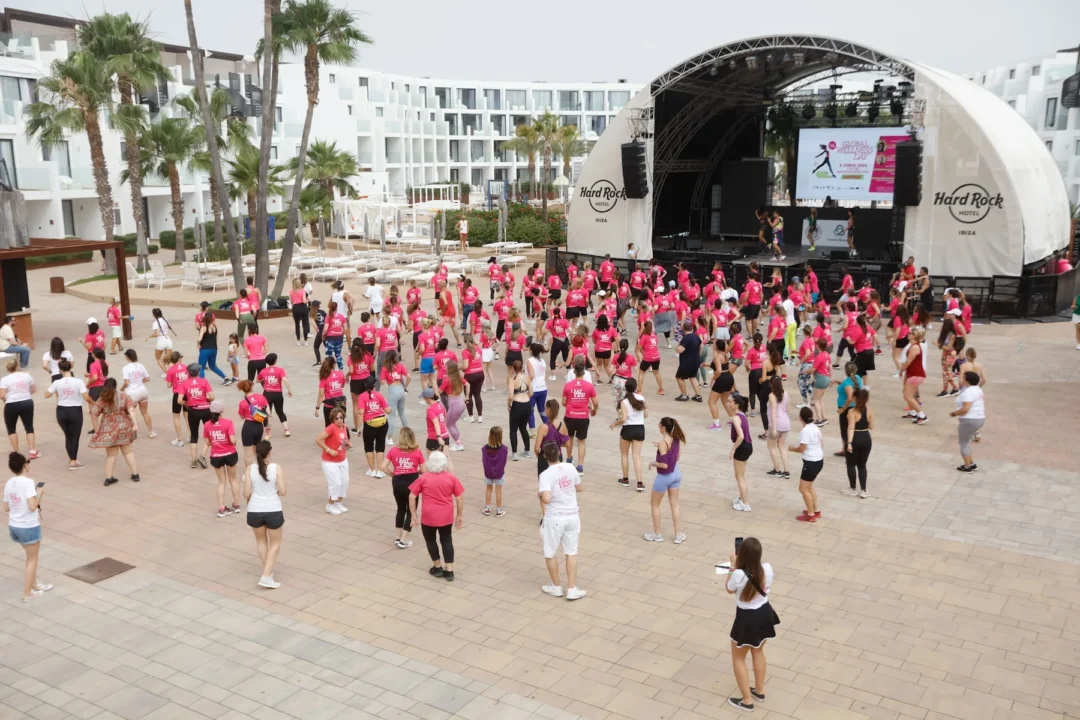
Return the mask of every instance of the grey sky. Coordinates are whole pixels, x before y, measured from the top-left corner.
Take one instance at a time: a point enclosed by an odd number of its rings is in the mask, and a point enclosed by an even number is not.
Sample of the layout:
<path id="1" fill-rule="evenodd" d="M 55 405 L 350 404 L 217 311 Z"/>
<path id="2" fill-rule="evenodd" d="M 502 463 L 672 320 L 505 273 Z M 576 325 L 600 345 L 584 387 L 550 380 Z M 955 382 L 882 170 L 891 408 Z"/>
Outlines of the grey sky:
<path id="1" fill-rule="evenodd" d="M 1080 45 L 1080 2 L 1073 0 L 914 0 L 886 3 L 875 0 L 773 0 L 769 2 L 736 2 L 726 0 L 572 0 L 541 5 L 518 2 L 461 2 L 457 0 L 334 0 L 358 14 L 361 26 L 376 42 L 362 51 L 360 65 L 376 70 L 412 75 L 470 79 L 576 81 L 627 79 L 644 83 L 669 67 L 701 51 L 742 38 L 773 33 L 821 34 L 851 40 L 878 50 L 963 74 Z M 103 9 L 149 17 L 159 40 L 187 44 L 182 0 L 0 0 L 11 7 L 81 18 Z M 258 0 L 193 0 L 200 41 L 205 48 L 250 54 L 261 31 L 262 3 Z"/>

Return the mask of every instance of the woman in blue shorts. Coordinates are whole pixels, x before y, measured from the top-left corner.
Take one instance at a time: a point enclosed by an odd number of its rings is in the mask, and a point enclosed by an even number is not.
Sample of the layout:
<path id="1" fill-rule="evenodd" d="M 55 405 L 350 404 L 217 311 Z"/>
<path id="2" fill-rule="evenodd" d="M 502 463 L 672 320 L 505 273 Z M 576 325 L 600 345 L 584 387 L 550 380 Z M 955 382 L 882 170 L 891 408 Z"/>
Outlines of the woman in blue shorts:
<path id="1" fill-rule="evenodd" d="M 43 494 L 43 483 L 36 484 L 27 475 L 29 460 L 18 452 L 12 452 L 9 456 L 8 466 L 13 475 L 6 483 L 3 493 L 3 509 L 9 516 L 9 535 L 12 540 L 22 546 L 26 556 L 23 595 L 22 599 L 24 603 L 42 596 L 47 591 L 54 586 L 39 584 L 36 576 L 41 539 L 41 529 L 39 505 Z"/>
<path id="2" fill-rule="evenodd" d="M 653 530 L 644 534 L 644 540 L 654 542 L 664 542 L 660 527 L 660 510 L 663 497 L 667 494 L 671 510 L 674 529 L 674 544 L 681 544 L 687 538 L 680 530 L 679 492 L 683 473 L 677 464 L 680 457 L 682 445 L 686 443 L 686 438 L 677 421 L 671 417 L 663 417 L 658 424 L 662 439 L 654 444 L 657 446 L 656 460 L 649 464 L 649 468 L 656 468 L 657 474 L 653 484 L 651 496 L 651 513 Z"/>

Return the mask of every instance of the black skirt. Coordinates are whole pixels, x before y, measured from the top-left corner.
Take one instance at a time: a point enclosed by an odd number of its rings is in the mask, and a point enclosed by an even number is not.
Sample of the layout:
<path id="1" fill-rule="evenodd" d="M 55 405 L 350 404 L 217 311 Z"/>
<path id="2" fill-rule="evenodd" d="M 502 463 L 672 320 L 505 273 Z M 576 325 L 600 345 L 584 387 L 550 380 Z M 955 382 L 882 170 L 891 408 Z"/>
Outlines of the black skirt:
<path id="1" fill-rule="evenodd" d="M 738 647 L 750 647 L 759 648 L 767 640 L 776 637 L 775 628 L 781 621 L 769 602 L 753 610 L 737 608 L 735 617 L 730 634 L 731 640 L 735 642 Z"/>

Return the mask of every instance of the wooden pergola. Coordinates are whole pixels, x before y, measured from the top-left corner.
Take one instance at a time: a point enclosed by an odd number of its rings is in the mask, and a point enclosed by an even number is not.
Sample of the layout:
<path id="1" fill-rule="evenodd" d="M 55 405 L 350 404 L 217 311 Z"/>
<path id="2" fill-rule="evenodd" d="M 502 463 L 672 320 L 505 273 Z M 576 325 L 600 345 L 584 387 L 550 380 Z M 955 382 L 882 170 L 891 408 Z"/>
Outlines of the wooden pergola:
<path id="1" fill-rule="evenodd" d="M 131 314 L 128 289 L 126 260 L 123 241 L 100 241 L 73 239 L 57 239 L 31 238 L 29 246 L 13 247 L 0 249 L 0 262 L 40 256 L 114 250 L 116 258 L 117 277 L 123 328 L 124 340 L 132 340 L 131 324 L 129 318 Z M 3 274 L 0 272 L 0 319 L 7 315 L 7 310 L 3 282 Z"/>

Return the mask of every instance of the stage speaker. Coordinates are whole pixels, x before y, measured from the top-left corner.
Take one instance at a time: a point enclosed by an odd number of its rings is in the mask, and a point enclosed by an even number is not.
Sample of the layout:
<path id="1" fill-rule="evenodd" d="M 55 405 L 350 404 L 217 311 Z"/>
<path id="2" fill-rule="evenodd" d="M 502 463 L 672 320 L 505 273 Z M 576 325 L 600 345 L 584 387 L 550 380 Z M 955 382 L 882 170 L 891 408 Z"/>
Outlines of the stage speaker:
<path id="1" fill-rule="evenodd" d="M 922 143 L 917 141 L 908 141 L 896 144 L 894 199 L 894 205 L 899 206 L 918 206 L 921 201 L 922 149 Z"/>
<path id="2" fill-rule="evenodd" d="M 632 142 L 622 144 L 622 166 L 624 186 L 627 199 L 644 199 L 649 193 L 646 165 L 645 144 L 638 142 Z"/>

